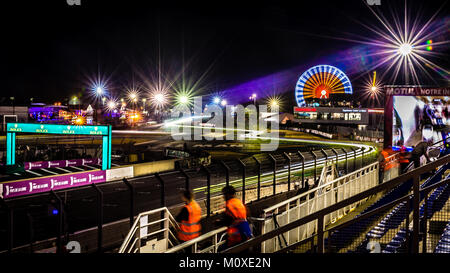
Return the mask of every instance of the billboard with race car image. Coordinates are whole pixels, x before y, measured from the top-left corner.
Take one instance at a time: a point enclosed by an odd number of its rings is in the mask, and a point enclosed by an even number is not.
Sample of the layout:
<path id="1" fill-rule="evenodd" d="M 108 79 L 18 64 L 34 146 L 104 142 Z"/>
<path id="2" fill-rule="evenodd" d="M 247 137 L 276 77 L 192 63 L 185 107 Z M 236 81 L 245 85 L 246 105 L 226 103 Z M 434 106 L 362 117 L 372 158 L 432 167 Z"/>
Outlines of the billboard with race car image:
<path id="1" fill-rule="evenodd" d="M 435 143 L 444 139 L 449 135 L 450 121 L 449 113 L 450 103 L 447 96 L 393 96 L 392 103 L 393 107 L 392 112 L 392 147 L 404 145 L 407 147 L 411 147 L 423 140 L 427 141 L 430 140 Z"/>

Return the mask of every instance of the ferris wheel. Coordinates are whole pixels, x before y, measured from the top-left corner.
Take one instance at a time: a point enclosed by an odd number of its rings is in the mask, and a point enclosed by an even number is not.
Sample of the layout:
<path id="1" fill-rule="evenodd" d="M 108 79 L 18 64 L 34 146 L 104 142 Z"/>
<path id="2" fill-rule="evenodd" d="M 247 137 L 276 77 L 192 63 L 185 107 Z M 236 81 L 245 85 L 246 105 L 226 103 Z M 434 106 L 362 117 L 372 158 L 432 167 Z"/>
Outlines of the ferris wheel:
<path id="1" fill-rule="evenodd" d="M 349 94 L 353 93 L 352 87 L 350 81 L 344 72 L 334 66 L 326 65 L 318 65 L 307 69 L 299 78 L 296 86 L 295 93 L 296 100 L 299 107 L 306 106 L 305 99 L 312 98 L 325 99 L 329 99 L 331 94 L 337 94 L 342 93 Z"/>

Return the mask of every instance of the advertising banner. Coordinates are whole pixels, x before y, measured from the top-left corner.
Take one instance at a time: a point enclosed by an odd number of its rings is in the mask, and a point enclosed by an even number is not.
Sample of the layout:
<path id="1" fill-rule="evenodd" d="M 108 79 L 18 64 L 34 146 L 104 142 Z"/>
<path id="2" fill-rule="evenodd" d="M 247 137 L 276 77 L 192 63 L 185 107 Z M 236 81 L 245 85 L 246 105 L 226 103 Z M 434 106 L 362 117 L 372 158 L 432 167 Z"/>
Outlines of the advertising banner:
<path id="1" fill-rule="evenodd" d="M 84 172 L 40 178 L 30 179 L 1 184 L 2 188 L 0 192 L 2 194 L 2 198 L 10 198 L 27 195 L 51 191 L 52 190 L 58 190 L 75 187 L 88 185 L 98 183 L 106 182 L 106 171 L 102 170 L 85 172 Z"/>
<path id="2" fill-rule="evenodd" d="M 88 159 L 79 159 L 65 160 L 47 161 L 29 162 L 25 162 L 24 165 L 25 170 L 29 170 L 47 168 L 65 167 L 72 166 L 80 166 L 88 164 L 95 165 L 101 165 L 101 159 L 99 158 L 92 158 Z"/>

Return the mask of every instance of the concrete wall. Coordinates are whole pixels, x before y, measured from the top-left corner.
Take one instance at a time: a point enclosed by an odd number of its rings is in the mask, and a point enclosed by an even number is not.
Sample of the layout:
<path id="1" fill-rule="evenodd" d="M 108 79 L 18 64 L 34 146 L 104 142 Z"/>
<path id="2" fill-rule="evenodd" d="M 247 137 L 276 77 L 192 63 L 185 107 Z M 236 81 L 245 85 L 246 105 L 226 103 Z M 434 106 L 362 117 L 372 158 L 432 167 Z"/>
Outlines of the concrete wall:
<path id="1" fill-rule="evenodd" d="M 150 162 L 145 163 L 133 164 L 134 173 L 133 175 L 134 177 L 156 173 L 167 171 L 171 171 L 175 169 L 175 159 L 170 159 L 172 160 L 166 160 Z"/>
<path id="2" fill-rule="evenodd" d="M 128 178 L 133 177 L 134 172 L 133 168 L 134 170 L 133 166 L 129 166 L 127 167 L 121 167 L 113 168 L 109 170 L 106 171 L 106 180 L 108 181 L 119 180 L 123 178 Z"/>

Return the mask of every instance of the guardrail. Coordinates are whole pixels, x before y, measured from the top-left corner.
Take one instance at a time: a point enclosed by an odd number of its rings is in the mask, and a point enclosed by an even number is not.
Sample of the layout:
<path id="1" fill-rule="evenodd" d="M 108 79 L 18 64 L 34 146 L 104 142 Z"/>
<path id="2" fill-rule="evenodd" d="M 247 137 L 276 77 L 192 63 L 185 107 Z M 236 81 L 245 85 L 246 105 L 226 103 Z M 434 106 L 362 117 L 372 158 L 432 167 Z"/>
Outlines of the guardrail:
<path id="1" fill-rule="evenodd" d="M 394 178 L 399 176 L 401 174 L 401 170 L 399 162 L 400 153 L 395 153 L 395 154 L 388 156 L 385 160 L 384 164 L 385 166 L 389 166 L 389 168 L 385 167 L 383 173 L 383 177 L 382 177 L 384 181 L 387 181 Z"/>
<path id="2" fill-rule="evenodd" d="M 361 169 L 336 179 L 316 188 L 263 210 L 263 215 L 266 219 L 263 225 L 262 234 L 269 232 L 275 229 L 279 223 L 281 225 L 313 213 L 357 194 L 378 185 L 378 163 L 373 163 Z M 316 222 L 311 222 L 306 225 L 298 227 L 287 232 L 282 235 L 287 244 L 291 244 L 302 240 L 310 236 L 317 231 L 317 226 Z M 357 202 L 326 215 L 323 220 L 325 224 L 333 223 L 342 217 L 365 200 L 361 200 Z M 278 251 L 281 243 L 280 239 L 275 237 L 268 242 L 262 243 L 261 250 L 263 253 L 268 252 Z"/>
<path id="3" fill-rule="evenodd" d="M 119 253 L 130 253 L 153 252 L 157 251 L 158 252 L 164 251 L 171 245 L 172 247 L 176 245 L 177 239 L 170 229 L 171 227 L 175 229 L 179 228 L 177 223 L 172 215 L 166 207 L 163 207 L 158 209 L 153 210 L 139 214 L 125 239 L 122 244 L 119 250 Z M 151 222 L 148 222 L 150 216 L 158 218 L 158 213 L 160 218 Z M 159 224 L 160 228 L 152 227 Z M 157 237 L 162 234 L 162 239 Z M 144 241 L 146 244 L 143 246 Z"/>
<path id="4" fill-rule="evenodd" d="M 222 227 L 204 234 L 194 239 L 188 241 L 169 249 L 164 253 L 175 253 L 192 246 L 192 253 L 218 253 L 218 248 L 226 242 L 224 238 L 226 234 L 227 227 Z M 202 249 L 199 248 L 199 244 L 205 244 L 206 240 L 211 240 L 207 246 Z"/>

